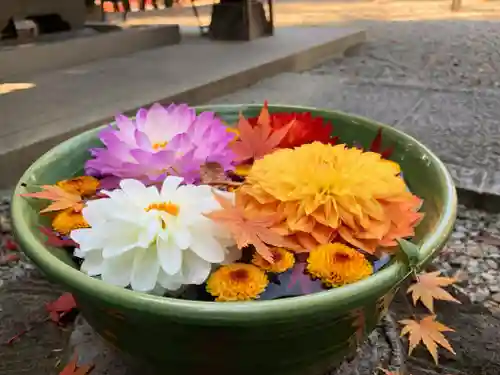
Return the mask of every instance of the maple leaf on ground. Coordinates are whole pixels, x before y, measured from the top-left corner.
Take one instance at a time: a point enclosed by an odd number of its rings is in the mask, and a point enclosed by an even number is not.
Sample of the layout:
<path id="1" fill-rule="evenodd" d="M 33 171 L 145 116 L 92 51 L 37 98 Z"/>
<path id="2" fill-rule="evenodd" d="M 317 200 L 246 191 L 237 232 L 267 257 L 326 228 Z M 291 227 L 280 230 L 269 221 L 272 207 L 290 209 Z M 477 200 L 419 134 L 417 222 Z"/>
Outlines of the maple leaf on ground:
<path id="1" fill-rule="evenodd" d="M 59 298 L 52 302 L 46 304 L 46 308 L 49 314 L 51 320 L 56 323 L 61 324 L 61 320 L 67 315 L 77 308 L 76 301 L 71 293 L 63 293 Z"/>
<path id="2" fill-rule="evenodd" d="M 83 207 L 83 203 L 82 198 L 80 195 L 74 193 L 68 192 L 57 186 L 53 185 L 42 185 L 42 191 L 34 193 L 21 194 L 21 196 L 49 200 L 53 202 L 50 205 L 44 209 L 39 212 L 41 213 L 45 213 L 53 211 L 58 211 L 70 208 L 77 212 L 81 211 Z"/>
<path id="3" fill-rule="evenodd" d="M 434 315 L 429 315 L 419 321 L 413 320 L 402 320 L 398 322 L 404 326 L 401 332 L 401 336 L 409 334 L 409 356 L 416 346 L 422 341 L 432 356 L 436 364 L 438 364 L 437 344 L 438 344 L 452 353 L 455 354 L 453 349 L 442 333 L 443 332 L 454 332 L 454 330 L 435 320 L 436 316 Z"/>
<path id="4" fill-rule="evenodd" d="M 441 300 L 461 303 L 443 288 L 441 287 L 450 285 L 457 281 L 455 278 L 444 277 L 440 277 L 440 271 L 436 271 L 434 272 L 422 274 L 417 276 L 417 281 L 408 288 L 408 293 L 412 293 L 413 304 L 416 305 L 419 299 L 430 312 L 434 313 L 433 300 Z"/>
<path id="5" fill-rule="evenodd" d="M 77 247 L 78 245 L 77 243 L 70 239 L 64 239 L 60 237 L 50 228 L 42 226 L 39 226 L 39 231 L 47 237 L 45 244 L 50 246 L 57 247 Z"/>
<path id="6" fill-rule="evenodd" d="M 59 374 L 60 375 L 88 375 L 93 370 L 94 366 L 93 364 L 89 364 L 78 367 L 78 356 L 79 355 L 75 354 L 72 359 L 64 368 Z"/>
<path id="7" fill-rule="evenodd" d="M 233 205 L 232 201 L 214 192 L 214 196 L 219 203 L 222 209 L 205 214 L 208 218 L 227 227 L 233 236 L 239 249 L 242 249 L 249 245 L 253 245 L 258 253 L 266 260 L 273 263 L 273 256 L 268 245 L 293 249 L 297 246 L 269 228 L 276 222 L 276 215 L 269 216 L 258 218 L 248 218 L 245 214 L 244 210 L 237 205 Z"/>
<path id="8" fill-rule="evenodd" d="M 287 134 L 293 125 L 295 120 L 290 121 L 290 123 L 276 130 L 272 129 L 269 113 L 265 114 L 263 109 L 257 121 L 257 125 L 253 126 L 250 123 L 241 113 L 238 124 L 239 138 L 230 147 L 236 155 L 236 161 L 242 162 L 259 159 L 275 150 L 283 139 Z"/>

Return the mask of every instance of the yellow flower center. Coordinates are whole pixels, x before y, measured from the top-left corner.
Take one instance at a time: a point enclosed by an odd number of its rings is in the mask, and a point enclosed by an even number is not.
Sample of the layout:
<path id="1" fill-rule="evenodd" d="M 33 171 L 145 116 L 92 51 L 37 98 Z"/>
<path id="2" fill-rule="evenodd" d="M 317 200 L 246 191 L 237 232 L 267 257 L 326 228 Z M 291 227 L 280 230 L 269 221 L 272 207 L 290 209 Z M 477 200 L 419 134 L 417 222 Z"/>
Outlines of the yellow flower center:
<path id="1" fill-rule="evenodd" d="M 157 143 L 153 144 L 152 148 L 156 151 L 161 149 L 165 148 L 168 142 L 167 141 L 163 141 L 165 142 Z"/>
<path id="2" fill-rule="evenodd" d="M 179 206 L 170 202 L 162 202 L 160 203 L 153 203 L 148 206 L 145 210 L 147 212 L 152 211 L 152 210 L 165 212 L 173 216 L 178 216 L 180 210 Z"/>
<path id="3" fill-rule="evenodd" d="M 242 281 L 246 281 L 249 277 L 248 271 L 244 269 L 236 269 L 238 270 L 231 271 L 229 275 L 232 280 L 235 281 L 241 282 Z"/>

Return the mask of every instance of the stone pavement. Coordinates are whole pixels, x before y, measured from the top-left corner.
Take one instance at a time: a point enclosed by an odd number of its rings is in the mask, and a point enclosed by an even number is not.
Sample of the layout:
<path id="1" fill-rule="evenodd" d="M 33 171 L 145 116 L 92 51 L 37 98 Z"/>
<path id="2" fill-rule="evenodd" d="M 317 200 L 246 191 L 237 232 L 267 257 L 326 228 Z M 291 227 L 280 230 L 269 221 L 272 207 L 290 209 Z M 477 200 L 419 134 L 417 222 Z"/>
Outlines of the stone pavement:
<path id="1" fill-rule="evenodd" d="M 483 21 L 456 21 L 380 22 L 372 21 L 359 23 L 367 29 L 369 41 L 349 53 L 346 58 L 333 60 L 321 66 L 304 73 L 286 73 L 263 81 L 254 86 L 226 97 L 215 99 L 212 103 L 262 102 L 265 98 L 273 103 L 289 103 L 336 109 L 369 117 L 394 126 L 414 136 L 432 149 L 446 162 L 460 187 L 483 193 L 500 194 L 500 45 L 497 35 L 498 23 Z"/>

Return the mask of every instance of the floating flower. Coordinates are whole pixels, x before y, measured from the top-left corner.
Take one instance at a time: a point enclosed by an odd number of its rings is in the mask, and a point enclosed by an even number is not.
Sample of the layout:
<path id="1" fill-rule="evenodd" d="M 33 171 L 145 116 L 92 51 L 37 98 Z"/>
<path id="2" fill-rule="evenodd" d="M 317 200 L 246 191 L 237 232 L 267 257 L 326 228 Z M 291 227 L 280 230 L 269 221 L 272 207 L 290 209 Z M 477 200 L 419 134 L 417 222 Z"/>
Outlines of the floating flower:
<path id="1" fill-rule="evenodd" d="M 134 121 L 122 115 L 116 117 L 117 129 L 111 126 L 101 131 L 100 138 L 105 147 L 91 150 L 93 158 L 86 163 L 86 170 L 88 174 L 103 176 L 111 176 L 137 179 L 149 184 L 163 181 L 166 175 L 179 175 L 184 177 L 187 182 L 193 182 L 199 175 L 199 167 L 206 162 L 215 162 L 219 164 L 226 170 L 232 168 L 233 153 L 229 148 L 229 144 L 234 138 L 234 134 L 226 130 L 226 128 L 213 112 L 206 112 L 196 115 L 195 109 L 183 104 L 179 105 L 172 104 L 166 108 L 158 104 L 154 104 L 149 110 L 143 109 L 139 110 Z"/>
<path id="2" fill-rule="evenodd" d="M 234 263 L 228 265 L 222 266 L 210 276 L 207 282 L 206 289 L 212 296 L 216 297 L 216 301 L 240 301 L 256 299 L 260 293 L 264 291 L 269 282 L 267 277 L 263 271 L 254 265 L 241 263 Z"/>
<path id="3" fill-rule="evenodd" d="M 90 176 L 80 176 L 75 178 L 59 181 L 55 185 L 66 191 L 72 193 L 77 194 L 83 197 L 89 197 L 94 195 L 97 191 L 99 187 L 99 180 L 94 177 Z"/>
<path id="4" fill-rule="evenodd" d="M 58 212 L 52 221 L 52 228 L 60 234 L 64 235 L 68 235 L 72 230 L 82 228 L 88 228 L 89 226 L 81 212 L 76 212 L 72 209 L 68 209 Z"/>
<path id="5" fill-rule="evenodd" d="M 255 162 L 246 179 L 246 183 L 236 192 L 244 203 L 246 212 L 279 213 L 282 219 L 271 228 L 311 251 L 320 244 L 328 244 L 338 236 L 352 245 L 373 254 L 380 247 L 397 246 L 397 239 L 412 236 L 416 225 L 423 215 L 417 212 L 422 201 L 408 191 L 403 180 L 399 175 L 400 169 L 396 163 L 385 160 L 378 154 L 340 145 L 335 146 L 315 142 L 293 149 L 281 149 Z"/>
<path id="6" fill-rule="evenodd" d="M 85 219 L 91 227 L 71 231 L 71 237 L 79 246 L 74 255 L 84 259 L 81 270 L 92 276 L 100 275 L 103 281 L 123 287 L 130 285 L 132 289 L 145 292 L 153 290 L 157 283 L 168 290 L 175 290 L 184 284 L 202 284 L 210 273 L 212 264 L 223 263 L 234 243 L 223 228 L 207 218 L 202 214 L 220 208 L 209 186 L 181 185 L 182 177 L 170 176 L 165 179 L 160 191 L 154 186 L 146 187 L 137 180 L 125 179 L 120 182 L 120 189 L 104 193 L 110 197 L 89 201 L 82 212 Z"/>
<path id="7" fill-rule="evenodd" d="M 248 121 L 254 126 L 259 126 L 264 121 L 269 121 L 274 132 L 281 129 L 291 123 L 293 124 L 283 139 L 279 142 L 279 147 L 284 148 L 291 148 L 300 146 L 304 144 L 316 141 L 324 143 L 335 143 L 337 138 L 332 136 L 333 128 L 331 122 L 325 120 L 321 117 L 313 116 L 311 112 L 287 112 L 269 113 L 266 101 L 259 117 L 249 118 Z"/>
<path id="8" fill-rule="evenodd" d="M 330 244 L 322 245 L 310 252 L 307 262 L 307 270 L 310 275 L 321 280 L 326 285 L 330 287 L 335 287 L 342 286 L 346 284 L 350 284 L 366 278 L 372 274 L 373 270 L 370 263 L 360 252 L 341 243 Z"/>
<path id="9" fill-rule="evenodd" d="M 283 248 L 271 248 L 270 251 L 273 257 L 273 263 L 271 263 L 266 260 L 258 253 L 254 253 L 252 260 L 253 264 L 266 271 L 274 273 L 281 273 L 286 271 L 294 266 L 295 262 L 295 258 L 294 254 L 290 252 Z"/>

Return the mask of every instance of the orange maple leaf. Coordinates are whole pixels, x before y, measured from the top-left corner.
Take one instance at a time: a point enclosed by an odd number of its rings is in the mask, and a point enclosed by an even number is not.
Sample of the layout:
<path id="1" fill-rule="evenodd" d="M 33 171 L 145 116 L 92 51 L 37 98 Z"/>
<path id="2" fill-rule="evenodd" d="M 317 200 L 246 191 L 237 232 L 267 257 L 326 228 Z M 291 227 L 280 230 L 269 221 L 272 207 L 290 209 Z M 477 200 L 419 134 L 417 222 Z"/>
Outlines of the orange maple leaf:
<path id="1" fill-rule="evenodd" d="M 456 282 L 456 278 L 440 277 L 440 271 L 436 271 L 429 273 L 425 273 L 417 276 L 417 281 L 408 288 L 408 293 L 412 293 L 413 304 L 416 305 L 419 299 L 430 312 L 434 313 L 433 300 L 441 300 L 461 303 L 443 288 L 441 287 L 450 285 Z"/>
<path id="2" fill-rule="evenodd" d="M 432 356 L 436 364 L 438 364 L 437 344 L 438 344 L 452 353 L 455 354 L 454 350 L 441 332 L 454 332 L 454 330 L 435 320 L 436 316 L 434 315 L 429 315 L 419 321 L 413 320 L 401 320 L 399 323 L 404 325 L 400 336 L 409 335 L 409 356 L 415 347 L 422 341 Z"/>
<path id="3" fill-rule="evenodd" d="M 72 359 L 64 368 L 59 374 L 60 375 L 88 375 L 93 370 L 94 366 L 93 364 L 88 364 L 83 366 L 77 367 L 78 358 L 77 354 L 75 354 Z"/>
<path id="4" fill-rule="evenodd" d="M 295 120 L 293 120 L 288 124 L 276 130 L 271 127 L 271 118 L 267 106 L 264 106 L 257 120 L 257 124 L 253 127 L 248 120 L 240 113 L 239 119 L 237 127 L 239 134 L 239 138 L 230 146 L 236 155 L 236 160 L 241 162 L 259 159 L 275 150 L 294 124 Z"/>
<path id="5" fill-rule="evenodd" d="M 84 205 L 82 199 L 82 197 L 78 194 L 66 191 L 59 187 L 54 185 L 41 185 L 42 191 L 33 193 L 20 194 L 24 197 L 29 197 L 50 200 L 54 202 L 44 209 L 39 212 L 44 213 L 54 211 L 58 211 L 70 208 L 77 212 L 81 211 Z"/>
<path id="6" fill-rule="evenodd" d="M 227 227 L 233 236 L 239 249 L 242 249 L 249 245 L 253 245 L 258 253 L 266 260 L 271 263 L 274 261 L 272 253 L 267 245 L 294 249 L 296 246 L 282 236 L 271 229 L 270 226 L 276 222 L 277 216 L 273 215 L 257 218 L 249 218 L 238 204 L 238 195 L 236 195 L 236 206 L 228 199 L 214 192 L 214 196 L 223 209 L 204 214 L 206 217 Z"/>

